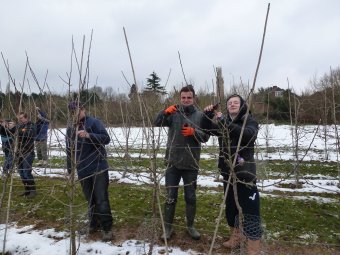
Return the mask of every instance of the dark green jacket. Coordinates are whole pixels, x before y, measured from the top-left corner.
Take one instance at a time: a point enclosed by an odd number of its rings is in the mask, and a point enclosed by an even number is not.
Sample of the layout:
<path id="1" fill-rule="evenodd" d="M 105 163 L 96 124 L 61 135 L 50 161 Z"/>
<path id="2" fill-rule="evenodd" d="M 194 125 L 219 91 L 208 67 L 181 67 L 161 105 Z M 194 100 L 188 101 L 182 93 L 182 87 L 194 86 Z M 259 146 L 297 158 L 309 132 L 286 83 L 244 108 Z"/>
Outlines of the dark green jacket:
<path id="1" fill-rule="evenodd" d="M 198 111 L 196 107 L 192 105 L 187 107 L 179 106 L 177 111 L 170 115 L 165 114 L 163 110 L 157 115 L 153 125 L 160 127 L 169 127 L 166 154 L 166 162 L 168 166 L 173 166 L 179 169 L 199 170 L 199 164 L 201 148 L 201 143 L 209 140 L 209 135 L 203 132 L 201 128 L 201 123 L 203 115 L 202 111 Z M 191 127 L 195 128 L 194 136 L 184 137 L 181 132 L 184 124 L 186 124 Z"/>

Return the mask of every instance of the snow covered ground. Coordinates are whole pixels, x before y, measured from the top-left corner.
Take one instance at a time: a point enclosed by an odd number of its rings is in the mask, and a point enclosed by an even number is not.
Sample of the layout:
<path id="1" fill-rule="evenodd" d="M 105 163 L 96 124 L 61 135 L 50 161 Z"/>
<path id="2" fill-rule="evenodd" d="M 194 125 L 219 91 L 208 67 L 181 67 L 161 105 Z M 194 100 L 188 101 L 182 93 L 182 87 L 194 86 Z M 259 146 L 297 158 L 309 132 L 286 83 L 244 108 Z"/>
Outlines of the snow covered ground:
<path id="1" fill-rule="evenodd" d="M 32 226 L 18 227 L 14 225 L 8 229 L 6 239 L 6 251 L 11 252 L 11 254 L 30 255 L 54 255 L 69 254 L 69 248 L 70 242 L 68 234 L 64 232 L 57 232 L 53 229 L 37 230 Z M 98 255 L 98 254 L 109 255 L 124 255 L 122 254 L 139 255 L 146 254 L 149 250 L 149 244 L 138 240 L 127 240 L 121 243 L 103 242 L 98 242 L 86 240 L 82 237 L 78 242 L 79 248 L 77 254 Z M 195 254 L 194 251 L 189 250 L 187 251 L 183 251 L 178 248 L 171 247 L 172 254 L 184 255 Z M 152 254 L 164 254 L 165 250 L 165 247 L 155 246 Z M 2 243 L 4 239 L 4 225 L 0 223 L 0 238 Z M 1 252 L 3 246 L 1 244 Z"/>
<path id="2" fill-rule="evenodd" d="M 336 152 L 336 135 L 334 126 L 317 126 L 313 125 L 300 127 L 297 131 L 298 136 L 292 139 L 292 127 L 288 125 L 277 125 L 270 124 L 268 125 L 261 125 L 257 140 L 258 158 L 261 160 L 273 159 L 289 160 L 294 159 L 294 153 L 293 149 L 297 140 L 299 151 L 299 159 L 303 158 L 304 161 L 314 160 L 321 161 L 338 161 L 340 156 Z M 121 150 L 125 148 L 126 141 L 128 141 L 129 148 L 134 149 L 147 148 L 147 144 L 151 144 L 151 127 L 144 130 L 141 128 L 130 128 L 128 138 L 127 138 L 128 129 L 117 127 L 119 128 L 107 128 L 111 137 L 111 142 L 107 147 L 110 152 L 110 156 L 123 156 Z M 65 156 L 65 128 L 49 130 L 49 149 L 51 147 L 50 156 Z M 154 128 L 155 141 L 162 148 L 166 148 L 167 132 L 166 128 Z M 207 143 L 202 147 L 216 147 L 218 143 L 216 137 L 211 137 Z M 136 153 L 130 155 L 133 157 L 141 156 L 140 154 Z M 264 153 L 267 147 L 269 148 L 268 153 Z M 203 155 L 201 157 L 210 157 L 210 155 Z M 160 158 L 164 155 L 159 154 Z M 340 130 L 340 125 L 337 129 Z M 143 156 L 148 157 L 145 154 Z"/>
<path id="3" fill-rule="evenodd" d="M 53 229 L 37 230 L 32 226 L 19 227 L 13 224 L 7 230 L 5 239 L 5 226 L 0 224 L 0 244 L 6 240 L 6 250 L 13 254 L 30 255 L 41 255 L 68 254 L 70 242 L 67 232 L 57 232 Z M 307 148 L 311 148 L 303 160 L 338 161 L 338 156 L 336 152 L 334 127 L 330 126 L 326 127 L 328 134 L 326 142 L 323 133 L 323 127 L 311 126 L 305 126 L 300 131 L 299 140 L 300 156 L 304 155 Z M 291 131 L 290 126 L 263 125 L 260 131 L 257 142 L 260 153 L 260 160 L 277 159 L 288 160 L 293 158 Z M 82 238 L 78 240 L 79 248 L 78 254 L 144 254 L 148 249 L 148 244 L 138 240 L 127 240 L 121 243 L 107 243 L 91 241 Z M 328 198 L 319 197 L 315 194 L 321 193 L 340 194 L 340 190 L 337 186 L 337 180 L 333 177 L 321 175 L 315 176 L 308 175 L 302 179 L 302 187 L 298 190 L 300 196 L 293 196 L 294 199 L 312 199 L 322 203 L 333 203 L 339 200 Z M 269 179 L 260 181 L 258 185 L 262 196 L 277 197 L 272 192 L 277 190 L 287 192 L 298 191 L 287 188 L 283 188 L 280 184 L 290 184 L 292 180 Z M 50 130 L 50 156 L 65 156 L 64 149 L 64 140 L 65 129 Z M 110 171 L 110 178 L 122 183 L 132 183 L 136 184 L 151 183 L 147 173 L 129 173 L 124 179 L 120 171 Z M 112 141 L 108 147 L 111 156 L 124 156 L 114 150 L 124 147 L 126 129 L 121 128 L 109 128 Z M 139 128 L 132 128 L 128 144 L 132 148 L 146 148 L 146 136 L 151 134 L 148 129 L 146 133 Z M 35 168 L 35 175 L 57 176 L 65 176 L 65 169 Z M 199 176 L 198 185 L 206 187 L 216 187 L 223 184 L 215 181 L 213 176 Z M 160 147 L 165 148 L 166 140 L 166 129 L 155 128 L 155 133 L 159 138 Z M 197 254 L 191 250 L 185 251 L 171 246 L 172 254 Z M 154 254 L 164 253 L 165 247 L 155 246 Z M 210 139 L 206 146 L 217 146 L 217 139 Z M 266 148 L 266 142 L 269 147 L 274 148 L 273 152 L 266 154 L 262 151 Z M 201 156 L 205 158 L 212 157 L 208 153 Z M 136 153 L 129 156 L 141 157 Z M 160 181 L 164 184 L 164 179 L 160 176 Z M 4 245 L 0 245 L 1 252 Z M 164 157 L 160 153 L 158 157 Z"/>

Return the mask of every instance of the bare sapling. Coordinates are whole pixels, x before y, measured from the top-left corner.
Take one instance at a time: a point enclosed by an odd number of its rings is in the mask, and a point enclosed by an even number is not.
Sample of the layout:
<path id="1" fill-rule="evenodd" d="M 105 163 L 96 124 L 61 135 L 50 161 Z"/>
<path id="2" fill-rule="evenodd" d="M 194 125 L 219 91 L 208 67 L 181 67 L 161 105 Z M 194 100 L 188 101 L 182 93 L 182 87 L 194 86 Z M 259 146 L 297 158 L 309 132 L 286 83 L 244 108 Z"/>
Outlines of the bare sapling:
<path id="1" fill-rule="evenodd" d="M 92 32 L 91 36 L 88 54 L 86 63 L 84 63 L 85 40 L 85 36 L 83 36 L 83 39 L 80 58 L 77 57 L 76 51 L 72 38 L 72 45 L 71 62 L 70 73 L 68 77 L 69 101 L 71 100 L 71 90 L 72 82 L 71 84 L 73 61 L 77 62 L 76 63 L 76 77 L 78 80 L 77 97 L 75 100 L 77 103 L 78 107 L 76 107 L 75 111 L 70 111 L 68 108 L 68 126 L 72 129 L 75 134 L 78 132 L 79 114 L 80 108 L 80 97 L 81 93 L 86 87 L 88 83 L 89 62 L 91 45 L 92 39 Z M 76 190 L 76 163 L 78 160 L 76 151 L 78 150 L 77 145 L 78 140 L 78 136 L 74 135 L 74 140 L 71 136 L 69 140 L 70 155 L 71 167 L 70 172 L 67 178 L 68 183 L 69 187 L 69 219 L 70 239 L 69 254 L 73 255 L 77 254 L 76 235 L 76 228 L 77 230 L 76 220 L 77 216 L 75 215 L 74 206 Z"/>
<path id="2" fill-rule="evenodd" d="M 122 123 L 123 127 L 122 128 L 125 139 L 124 154 L 123 159 L 124 157 L 124 171 L 122 175 L 122 178 L 125 178 L 126 175 L 128 170 L 128 164 L 130 160 L 131 157 L 129 151 L 129 141 L 131 130 L 131 118 L 128 111 L 127 110 L 127 104 L 125 109 L 126 115 L 124 115 L 124 112 L 123 107 L 121 101 L 120 103 L 120 108 L 122 119 Z"/>
<path id="3" fill-rule="evenodd" d="M 250 93 L 248 99 L 248 104 L 251 106 L 253 93 L 255 88 L 257 77 L 261 61 L 266 31 L 270 7 L 270 3 L 269 2 L 267 9 L 266 17 L 265 21 L 263 34 L 262 37 L 262 41 L 259 55 L 256 69 L 253 81 L 252 88 L 250 89 Z M 221 205 L 219 214 L 217 220 L 216 226 L 213 237 L 210 247 L 209 251 L 209 255 L 213 254 L 213 250 L 218 230 L 221 220 L 223 208 L 225 205 L 227 194 L 227 192 L 225 192 Z M 245 119 L 243 120 L 243 124 L 239 138 L 235 154 L 238 155 L 242 139 L 243 134 L 249 113 L 250 107 L 248 107 L 245 115 Z M 242 231 L 243 216 L 244 217 L 242 213 L 242 209 L 238 202 L 237 192 L 236 185 L 234 185 L 234 188 L 236 205 L 239 211 L 239 227 Z M 236 164 L 237 157 L 235 157 L 231 165 L 230 173 L 226 191 L 228 190 L 231 178 L 235 178 L 233 179 L 236 180 L 236 175 L 234 171 L 234 167 Z M 241 251 L 244 250 L 243 247 L 241 247 Z M 240 244 L 242 246 L 245 244 Z M 230 152 L 230 145 L 229 150 Z"/>
<path id="4" fill-rule="evenodd" d="M 340 189 L 340 162 L 339 158 L 340 152 L 340 138 L 338 130 L 337 109 L 337 105 L 335 97 L 335 94 L 336 88 L 338 92 L 340 87 L 339 82 L 339 77 L 336 76 L 335 72 L 332 72 L 332 70 L 330 70 L 331 76 L 332 100 L 332 112 L 334 127 L 335 144 L 336 152 L 337 169 L 338 175 L 338 183 L 337 185 Z"/>
<path id="5" fill-rule="evenodd" d="M 325 88 L 324 93 L 324 103 L 323 112 L 324 110 L 322 121 L 323 119 L 323 132 L 324 150 L 324 160 L 328 160 L 329 159 L 328 146 L 328 129 L 327 125 L 328 115 L 329 110 L 327 102 L 327 91 Z"/>
<path id="6" fill-rule="evenodd" d="M 125 28 L 123 28 L 125 39 L 130 61 L 135 86 L 136 86 L 137 93 L 136 93 L 141 116 L 143 125 L 142 128 L 143 132 L 143 136 L 146 141 L 146 146 L 147 154 L 150 160 L 150 164 L 149 168 L 150 172 L 150 178 L 153 184 L 152 209 L 152 217 L 151 221 L 152 231 L 150 240 L 148 240 L 150 243 L 148 254 L 151 255 L 153 252 L 154 245 L 156 241 L 158 230 L 158 226 L 157 221 L 158 215 L 160 215 L 162 224 L 163 232 L 164 230 L 164 225 L 160 203 L 160 179 L 158 175 L 157 168 L 157 159 L 156 155 L 159 148 L 159 136 L 158 138 L 158 142 L 156 141 L 157 137 L 155 134 L 155 128 L 153 127 L 149 113 L 147 110 L 147 105 L 142 99 L 138 90 L 134 67 L 126 33 Z M 169 254 L 169 250 L 166 242 L 166 254 Z"/>
<path id="7" fill-rule="evenodd" d="M 5 225 L 2 254 L 6 254 L 6 248 L 7 232 L 9 224 L 10 218 L 10 214 L 12 201 L 13 189 L 13 184 L 14 166 L 18 164 L 18 153 L 19 141 L 17 129 L 14 135 L 14 141 L 13 162 L 10 170 L 9 168 L 10 184 L 9 191 L 8 195 L 6 213 Z M 20 91 L 20 96 L 19 101 L 17 107 L 12 107 L 15 116 L 17 112 L 22 112 L 23 91 L 25 86 L 25 82 L 27 78 L 28 58 L 26 57 L 25 69 L 22 82 L 19 86 L 21 90 Z M 12 78 L 9 67 L 4 58 L 1 52 L 2 57 L 10 82 L 14 87 L 17 92 L 17 86 L 14 79 Z M 3 186 L 3 193 L 1 196 L 0 206 L 0 210 L 2 210 L 2 206 L 5 193 L 6 189 L 7 178 L 5 178 Z"/>

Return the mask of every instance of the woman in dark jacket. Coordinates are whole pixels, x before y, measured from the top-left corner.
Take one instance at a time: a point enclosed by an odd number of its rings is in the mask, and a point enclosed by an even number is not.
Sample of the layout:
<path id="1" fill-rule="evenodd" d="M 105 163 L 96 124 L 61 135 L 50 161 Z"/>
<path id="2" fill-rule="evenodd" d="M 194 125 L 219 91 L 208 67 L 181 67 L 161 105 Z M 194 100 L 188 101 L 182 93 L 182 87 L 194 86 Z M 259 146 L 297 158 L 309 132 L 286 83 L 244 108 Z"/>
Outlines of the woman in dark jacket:
<path id="1" fill-rule="evenodd" d="M 217 112 L 212 105 L 206 107 L 202 125 L 203 129 L 211 135 L 218 136 L 220 150 L 219 155 L 218 167 L 224 180 L 224 192 L 227 192 L 226 203 L 226 218 L 231 230 L 231 238 L 222 244 L 228 248 L 234 248 L 240 245 L 240 240 L 242 235 L 246 236 L 247 242 L 248 255 L 259 254 L 260 250 L 260 241 L 262 234 L 260 215 L 260 205 L 259 194 L 256 184 L 256 167 L 254 157 L 254 144 L 257 137 L 258 129 L 258 123 L 249 113 L 247 104 L 241 96 L 235 94 L 227 98 L 227 114 L 225 117 L 221 112 Z M 242 210 L 242 221 L 241 229 L 239 222 L 240 210 Z"/>

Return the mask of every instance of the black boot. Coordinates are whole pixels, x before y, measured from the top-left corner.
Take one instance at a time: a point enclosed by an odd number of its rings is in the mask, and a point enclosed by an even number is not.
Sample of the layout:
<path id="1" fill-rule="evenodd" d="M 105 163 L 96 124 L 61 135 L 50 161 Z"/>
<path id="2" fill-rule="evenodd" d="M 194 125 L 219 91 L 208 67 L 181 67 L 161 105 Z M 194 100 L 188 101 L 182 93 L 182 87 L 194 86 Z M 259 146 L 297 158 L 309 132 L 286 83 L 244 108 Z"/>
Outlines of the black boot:
<path id="1" fill-rule="evenodd" d="M 195 229 L 193 225 L 194 225 L 194 221 L 196 212 L 196 205 L 186 204 L 186 211 L 187 227 L 187 231 L 192 238 L 192 239 L 197 240 L 201 239 L 200 238 L 200 233 Z"/>
<path id="2" fill-rule="evenodd" d="M 34 180 L 29 180 L 28 182 L 27 180 L 27 185 L 29 192 L 26 196 L 26 198 L 33 198 L 37 195 L 36 190 L 35 184 Z"/>
<path id="3" fill-rule="evenodd" d="M 165 233 L 162 234 L 161 238 L 164 242 L 165 239 L 169 240 L 171 237 L 173 233 L 173 231 L 172 226 L 175 213 L 176 203 L 171 203 L 173 204 L 165 204 L 164 219 L 165 229 Z"/>
<path id="4" fill-rule="evenodd" d="M 18 196 L 25 196 L 26 197 L 30 192 L 27 181 L 26 180 L 24 181 L 25 180 L 22 181 L 24 185 L 24 189 L 25 191 Z"/>

